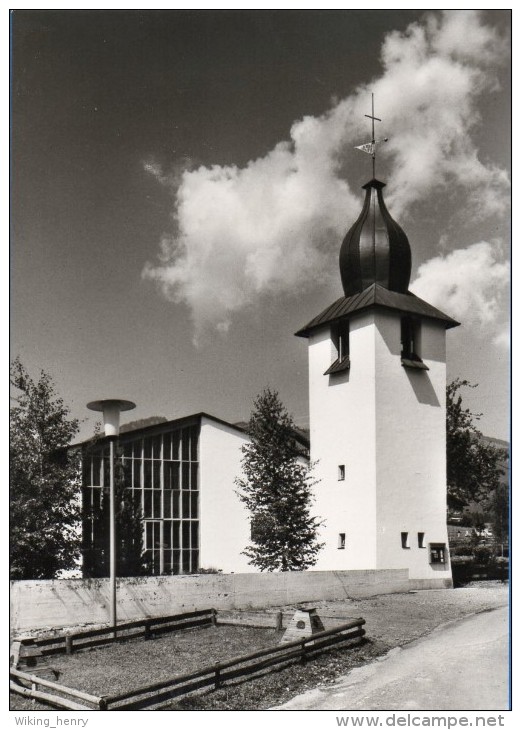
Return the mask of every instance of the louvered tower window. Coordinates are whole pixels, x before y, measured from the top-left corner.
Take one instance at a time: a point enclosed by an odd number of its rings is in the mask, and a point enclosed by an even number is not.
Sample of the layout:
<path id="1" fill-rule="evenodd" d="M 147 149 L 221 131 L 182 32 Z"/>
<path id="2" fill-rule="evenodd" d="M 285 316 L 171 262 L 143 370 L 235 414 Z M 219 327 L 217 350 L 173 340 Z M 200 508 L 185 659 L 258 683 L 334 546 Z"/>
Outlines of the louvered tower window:
<path id="1" fill-rule="evenodd" d="M 428 370 L 428 368 L 423 362 L 420 355 L 420 322 L 410 317 L 406 316 L 401 318 L 401 362 L 404 367 L 419 369 L 424 370 Z"/>

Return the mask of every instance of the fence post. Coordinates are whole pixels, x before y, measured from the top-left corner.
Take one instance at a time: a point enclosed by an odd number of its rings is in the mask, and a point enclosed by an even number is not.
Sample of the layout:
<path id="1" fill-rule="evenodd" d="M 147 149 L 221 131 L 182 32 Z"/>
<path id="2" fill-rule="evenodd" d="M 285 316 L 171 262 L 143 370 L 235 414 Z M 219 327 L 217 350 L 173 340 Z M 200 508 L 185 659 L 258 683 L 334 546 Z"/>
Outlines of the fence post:
<path id="1" fill-rule="evenodd" d="M 301 643 L 301 655 L 300 660 L 302 664 L 306 664 L 306 639 L 303 639 Z"/>
<path id="2" fill-rule="evenodd" d="M 103 696 L 99 698 L 99 710 L 102 711 L 107 711 L 108 709 L 108 705 L 107 701 L 106 696 Z"/>
<path id="3" fill-rule="evenodd" d="M 220 665 L 219 663 L 215 665 L 215 669 L 214 686 L 216 690 L 220 688 L 221 684 L 221 672 Z"/>
<path id="4" fill-rule="evenodd" d="M 282 623 L 283 621 L 283 616 L 282 611 L 278 611 L 276 615 L 276 630 L 278 631 L 282 631 L 283 627 Z"/>
<path id="5" fill-rule="evenodd" d="M 66 654 L 70 656 L 73 652 L 73 639 L 72 635 L 67 635 L 65 638 L 66 650 Z"/>
<path id="6" fill-rule="evenodd" d="M 150 622 L 148 619 L 144 624 L 144 639 L 145 641 L 150 639 L 151 635 L 151 631 Z"/>
<path id="7" fill-rule="evenodd" d="M 212 614 L 211 621 L 212 625 L 216 626 L 217 624 L 217 612 L 215 608 L 212 608 Z"/>

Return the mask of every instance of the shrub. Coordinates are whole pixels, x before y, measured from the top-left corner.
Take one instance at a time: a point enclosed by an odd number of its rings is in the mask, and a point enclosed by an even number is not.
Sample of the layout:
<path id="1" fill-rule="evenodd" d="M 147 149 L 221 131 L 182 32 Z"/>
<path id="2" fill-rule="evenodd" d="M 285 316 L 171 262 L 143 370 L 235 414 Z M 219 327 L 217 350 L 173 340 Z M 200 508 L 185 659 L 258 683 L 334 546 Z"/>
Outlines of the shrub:
<path id="1" fill-rule="evenodd" d="M 493 551 L 489 546 L 485 545 L 477 545 L 473 550 L 474 561 L 476 565 L 483 566 L 487 566 L 493 563 L 495 559 Z"/>
<path id="2" fill-rule="evenodd" d="M 456 557 L 463 556 L 473 556 L 473 551 L 472 547 L 468 544 L 463 544 L 455 547 L 451 549 L 451 556 L 453 560 L 455 556 Z"/>
<path id="3" fill-rule="evenodd" d="M 218 569 L 210 566 L 211 567 L 205 568 L 199 568 L 197 572 L 200 574 L 219 574 L 223 572 L 222 569 Z"/>

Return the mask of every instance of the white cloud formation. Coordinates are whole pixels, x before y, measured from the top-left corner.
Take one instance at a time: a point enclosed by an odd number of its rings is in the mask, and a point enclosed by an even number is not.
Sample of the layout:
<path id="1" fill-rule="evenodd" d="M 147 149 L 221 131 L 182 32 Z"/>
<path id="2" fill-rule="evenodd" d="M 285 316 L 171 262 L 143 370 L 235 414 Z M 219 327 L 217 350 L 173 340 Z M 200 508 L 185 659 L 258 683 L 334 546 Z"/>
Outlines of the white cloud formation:
<path id="1" fill-rule="evenodd" d="M 366 131 L 365 117 L 369 92 L 374 90 L 390 141 L 381 148 L 391 165 L 387 198 L 393 216 L 400 217 L 415 203 L 450 184 L 464 188 L 467 199 L 483 217 L 504 212 L 508 202 L 508 180 L 505 171 L 480 161 L 470 133 L 479 119 L 475 104 L 483 92 L 495 87 L 494 69 L 503 59 L 506 48 L 494 29 L 483 24 L 478 12 L 456 11 L 426 17 L 425 22 L 411 24 L 404 33 L 392 32 L 386 37 L 382 49 L 382 74 L 319 117 L 307 116 L 292 125 L 289 142 L 281 142 L 263 157 L 249 162 L 246 166 L 201 166 L 169 178 L 158 165 L 148 162 L 145 169 L 175 192 L 175 235 L 164 235 L 158 263 L 148 263 L 142 275 L 156 281 L 167 300 L 189 305 L 197 337 L 209 326 L 226 333 L 234 313 L 258 301 L 261 296 L 295 292 L 307 282 L 315 283 L 327 269 L 329 244 L 337 245 L 350 220 L 358 213 L 359 202 L 338 174 L 346 146 L 363 142 Z"/>
<path id="2" fill-rule="evenodd" d="M 439 16 L 430 15 L 424 25 L 412 24 L 404 34 L 391 33 L 384 42 L 382 51 L 383 75 L 371 85 L 390 134 L 385 150 L 392 158 L 393 168 L 387 197 L 394 214 L 399 215 L 415 202 L 424 199 L 437 188 L 445 188 L 449 184 L 463 186 L 475 213 L 483 217 L 504 212 L 508 204 L 508 178 L 506 172 L 495 165 L 481 163 L 471 137 L 472 130 L 479 120 L 476 103 L 481 94 L 496 87 L 497 81 L 491 69 L 505 58 L 505 43 L 493 29 L 482 24 L 479 13 L 472 11 L 448 11 Z"/>
<path id="3" fill-rule="evenodd" d="M 504 260 L 500 245 L 483 241 L 433 258 L 424 263 L 419 267 L 417 276 L 410 286 L 411 291 L 448 314 L 466 323 L 472 323 L 484 326 L 495 324 L 500 316 L 503 300 L 508 290 L 510 271 L 509 264 Z M 496 344 L 505 344 L 504 331 L 495 337 Z"/>
<path id="4" fill-rule="evenodd" d="M 493 338 L 493 343 L 498 346 L 506 349 L 510 349 L 511 341 L 511 336 L 510 329 L 507 325 Z"/>

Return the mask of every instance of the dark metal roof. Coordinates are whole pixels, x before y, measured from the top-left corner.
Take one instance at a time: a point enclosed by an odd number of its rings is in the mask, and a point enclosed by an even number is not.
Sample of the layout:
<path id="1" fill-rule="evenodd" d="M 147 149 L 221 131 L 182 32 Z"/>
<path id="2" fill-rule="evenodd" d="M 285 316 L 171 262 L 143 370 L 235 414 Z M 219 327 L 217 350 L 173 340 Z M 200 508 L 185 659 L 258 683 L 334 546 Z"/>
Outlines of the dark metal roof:
<path id="1" fill-rule="evenodd" d="M 311 331 L 323 325 L 328 324 L 348 316 L 353 313 L 373 307 L 378 307 L 395 310 L 407 314 L 413 314 L 432 319 L 443 323 L 447 329 L 458 326 L 460 323 L 455 320 L 410 292 L 405 294 L 389 290 L 379 284 L 372 284 L 363 291 L 352 296 L 340 298 L 302 328 L 296 332 L 296 336 L 309 337 Z"/>
<path id="2" fill-rule="evenodd" d="M 385 184 L 373 178 L 362 187 L 367 191 L 362 210 L 358 218 L 348 231 L 341 246 L 339 260 L 341 278 L 345 296 L 348 297 L 363 291 L 373 283 L 379 284 L 390 290 L 407 294 L 411 271 L 411 251 L 408 239 L 405 233 L 388 211 L 383 198 L 383 190 Z"/>
<path id="3" fill-rule="evenodd" d="M 350 368 L 350 360 L 348 356 L 342 359 L 338 359 L 325 371 L 324 375 L 328 375 L 349 370 Z"/>
<path id="4" fill-rule="evenodd" d="M 419 358 L 418 359 L 414 359 L 402 357 L 401 362 L 402 366 L 407 368 L 416 369 L 429 370 L 428 366 Z"/>

